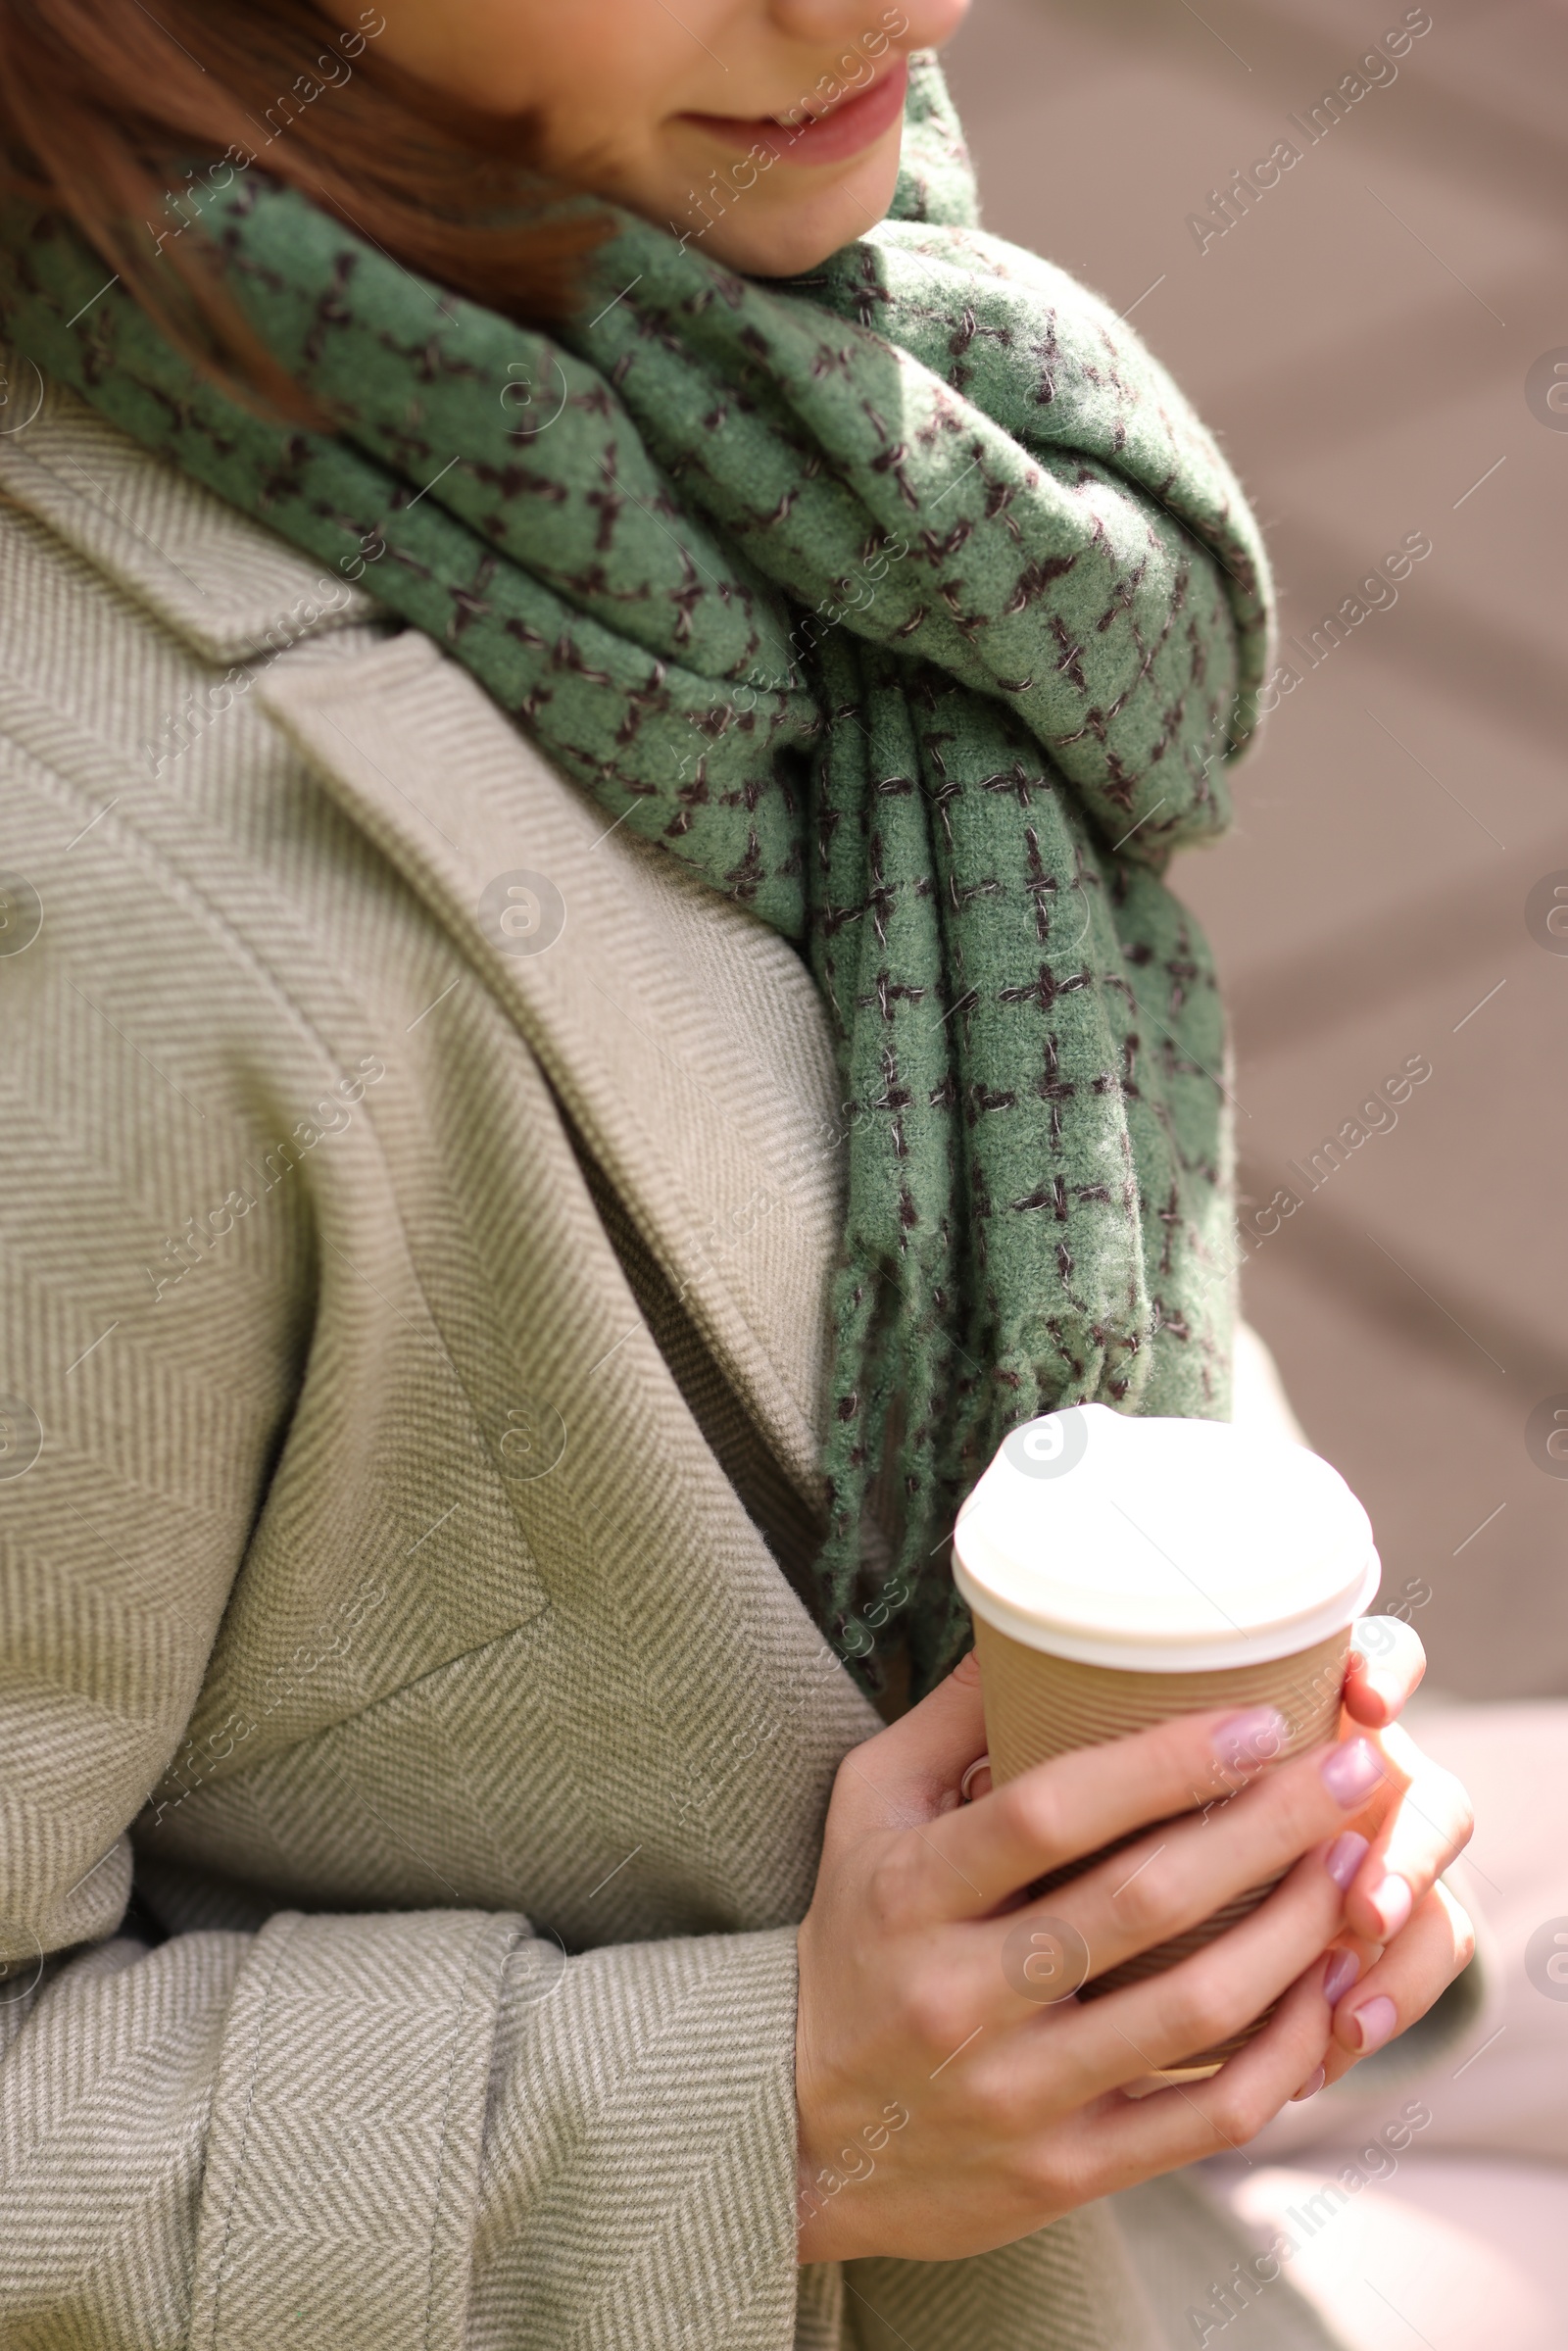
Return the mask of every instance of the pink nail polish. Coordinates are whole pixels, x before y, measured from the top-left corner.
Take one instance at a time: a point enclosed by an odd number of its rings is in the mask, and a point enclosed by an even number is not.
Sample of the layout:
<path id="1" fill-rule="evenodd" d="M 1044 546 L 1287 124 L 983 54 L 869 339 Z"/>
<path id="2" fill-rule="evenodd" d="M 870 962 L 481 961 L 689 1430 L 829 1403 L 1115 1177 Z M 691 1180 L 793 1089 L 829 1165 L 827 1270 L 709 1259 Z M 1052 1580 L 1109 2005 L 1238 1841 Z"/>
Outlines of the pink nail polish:
<path id="1" fill-rule="evenodd" d="M 1342 1891 L 1348 1889 L 1369 1848 L 1369 1840 L 1358 1833 L 1346 1831 L 1333 1842 L 1324 1857 L 1326 1872 Z"/>
<path id="2" fill-rule="evenodd" d="M 1410 1916 L 1413 1903 L 1412 1891 L 1407 1882 L 1400 1876 L 1391 1873 L 1385 1877 L 1371 1897 L 1372 1906 L 1379 1920 L 1384 1942 L 1389 1941 L 1402 1929 Z"/>
<path id="3" fill-rule="evenodd" d="M 1301 2102 L 1315 2095 L 1322 2087 L 1326 2080 L 1326 2068 L 1321 2064 L 1297 2092 L 1293 2094 L 1292 2102 Z"/>
<path id="4" fill-rule="evenodd" d="M 1397 2025 L 1397 2012 L 1394 2000 L 1381 1994 L 1366 2002 L 1355 2012 L 1349 2021 L 1358 2050 L 1364 2055 L 1384 2045 L 1393 2036 Z"/>
<path id="5" fill-rule="evenodd" d="M 1360 1960 L 1354 1952 L 1338 1948 L 1331 1953 L 1325 1970 L 1322 1987 L 1326 2002 L 1332 2009 L 1356 1981 L 1360 1973 Z"/>
<path id="6" fill-rule="evenodd" d="M 1343 1809 L 1352 1809 L 1359 1805 L 1384 1777 L 1382 1761 L 1377 1750 L 1368 1739 L 1357 1738 L 1330 1747 L 1320 1767 L 1324 1783 Z"/>
<path id="7" fill-rule="evenodd" d="M 1229 1717 L 1216 1726 L 1212 1736 L 1213 1749 L 1223 1765 L 1238 1772 L 1255 1769 L 1280 1755 L 1288 1733 L 1288 1725 L 1277 1709 L 1267 1705 L 1251 1708 Z"/>

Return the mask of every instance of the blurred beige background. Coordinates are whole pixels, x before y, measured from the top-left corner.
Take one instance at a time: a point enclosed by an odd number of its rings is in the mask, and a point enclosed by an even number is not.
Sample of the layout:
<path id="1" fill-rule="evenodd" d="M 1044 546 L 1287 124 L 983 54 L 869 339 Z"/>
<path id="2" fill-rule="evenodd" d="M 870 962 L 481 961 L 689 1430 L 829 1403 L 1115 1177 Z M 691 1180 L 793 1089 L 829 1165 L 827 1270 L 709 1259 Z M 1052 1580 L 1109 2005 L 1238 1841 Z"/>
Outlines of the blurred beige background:
<path id="1" fill-rule="evenodd" d="M 1307 1432 L 1368 1502 L 1385 1557 L 1384 1606 L 1409 1585 L 1438 1688 L 1474 1696 L 1568 1692 L 1568 1475 L 1554 1475 L 1531 1413 L 1568 1396 L 1568 1226 L 1559 1175 L 1568 1154 L 1568 956 L 1536 943 L 1525 924 L 1532 885 L 1568 867 L 1562 670 L 1568 438 L 1525 385 L 1532 364 L 1568 346 L 1563 95 L 1568 86 L 1568 15 L 1542 0 L 1484 6 L 1438 0 L 1393 78 L 1310 122 L 1311 111 L 1407 13 L 1395 0 L 978 0 L 948 61 L 980 171 L 988 226 L 1057 260 L 1126 312 L 1220 434 L 1266 526 L 1281 583 L 1283 629 L 1305 638 L 1408 533 L 1426 534 L 1433 552 L 1286 697 L 1237 782 L 1239 825 L 1224 847 L 1181 862 L 1175 884 L 1209 926 L 1233 1008 L 1244 1192 L 1261 1205 L 1289 1184 L 1303 1204 L 1258 1247 L 1244 1276 L 1244 1307 L 1273 1347 Z M 1396 1116 L 1312 1184 L 1311 1155 L 1409 1055 L 1432 1064 Z M 1210 195 L 1285 138 L 1301 157 L 1201 250 L 1188 215 L 1219 222 Z"/>

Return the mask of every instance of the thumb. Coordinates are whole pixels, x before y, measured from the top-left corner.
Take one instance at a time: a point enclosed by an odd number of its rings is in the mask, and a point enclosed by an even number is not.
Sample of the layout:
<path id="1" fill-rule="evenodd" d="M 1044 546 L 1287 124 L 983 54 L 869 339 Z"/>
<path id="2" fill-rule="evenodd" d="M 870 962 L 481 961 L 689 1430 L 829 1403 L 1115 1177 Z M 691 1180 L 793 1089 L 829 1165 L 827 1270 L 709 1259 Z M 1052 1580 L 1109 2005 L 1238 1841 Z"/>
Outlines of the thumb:
<path id="1" fill-rule="evenodd" d="M 963 1773 L 987 1748 L 978 1658 L 972 1648 L 924 1699 L 845 1758 L 845 1797 L 867 1822 L 874 1816 L 885 1826 L 906 1826 L 956 1808 Z"/>

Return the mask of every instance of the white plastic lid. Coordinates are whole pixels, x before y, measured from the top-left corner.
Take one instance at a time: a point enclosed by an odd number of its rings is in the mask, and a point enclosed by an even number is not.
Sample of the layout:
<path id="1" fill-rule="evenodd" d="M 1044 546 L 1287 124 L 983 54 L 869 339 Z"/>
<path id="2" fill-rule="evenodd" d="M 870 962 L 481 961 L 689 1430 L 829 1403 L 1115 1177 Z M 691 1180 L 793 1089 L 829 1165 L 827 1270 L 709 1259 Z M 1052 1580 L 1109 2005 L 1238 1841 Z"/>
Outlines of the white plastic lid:
<path id="1" fill-rule="evenodd" d="M 1366 1610 L 1382 1573 L 1367 1513 L 1336 1470 L 1302 1446 L 1211 1421 L 1128 1417 L 1096 1403 L 1043 1416 L 1011 1432 L 961 1509 L 955 1535 L 954 1574 L 962 1596 L 988 1623 L 1025 1644 L 1079 1662 L 1137 1671 L 1202 1671 L 1272 1661 L 1326 1640 Z"/>

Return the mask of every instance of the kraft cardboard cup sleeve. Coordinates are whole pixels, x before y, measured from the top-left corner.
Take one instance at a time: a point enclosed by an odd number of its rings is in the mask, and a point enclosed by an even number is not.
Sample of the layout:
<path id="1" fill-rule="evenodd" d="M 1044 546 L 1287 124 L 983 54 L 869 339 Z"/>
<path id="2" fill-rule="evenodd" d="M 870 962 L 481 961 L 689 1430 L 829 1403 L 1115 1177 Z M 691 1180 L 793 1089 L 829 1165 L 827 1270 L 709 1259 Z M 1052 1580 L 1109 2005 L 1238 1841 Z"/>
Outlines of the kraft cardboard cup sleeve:
<path id="1" fill-rule="evenodd" d="M 1218 1422 L 1132 1418 L 1093 1403 L 1043 1416 L 1011 1432 L 958 1515 L 953 1572 L 974 1617 L 993 1776 L 997 1785 L 1057 1754 L 1128 1734 L 1179 1713 L 1273 1705 L 1286 1723 L 1280 1757 L 1329 1742 L 1337 1736 L 1350 1627 L 1375 1596 L 1381 1571 L 1367 1514 L 1336 1470 L 1303 1447 Z M 1171 1967 L 1257 1906 L 1272 1888 L 1263 1885 L 1241 1893 L 1209 1920 L 1118 1967 L 1089 1974 L 1079 1996 L 1090 1999 Z M 1222 2045 L 1195 2053 L 1159 2079 L 1201 2079 L 1263 2026 L 1263 2017 Z M 1212 1787 L 1193 1788 L 1193 1811 L 1223 1802 L 1242 1781 L 1216 1761 Z M 1106 1856 L 1100 1853 L 1039 1882 L 1035 1893 L 1048 1894 Z"/>

